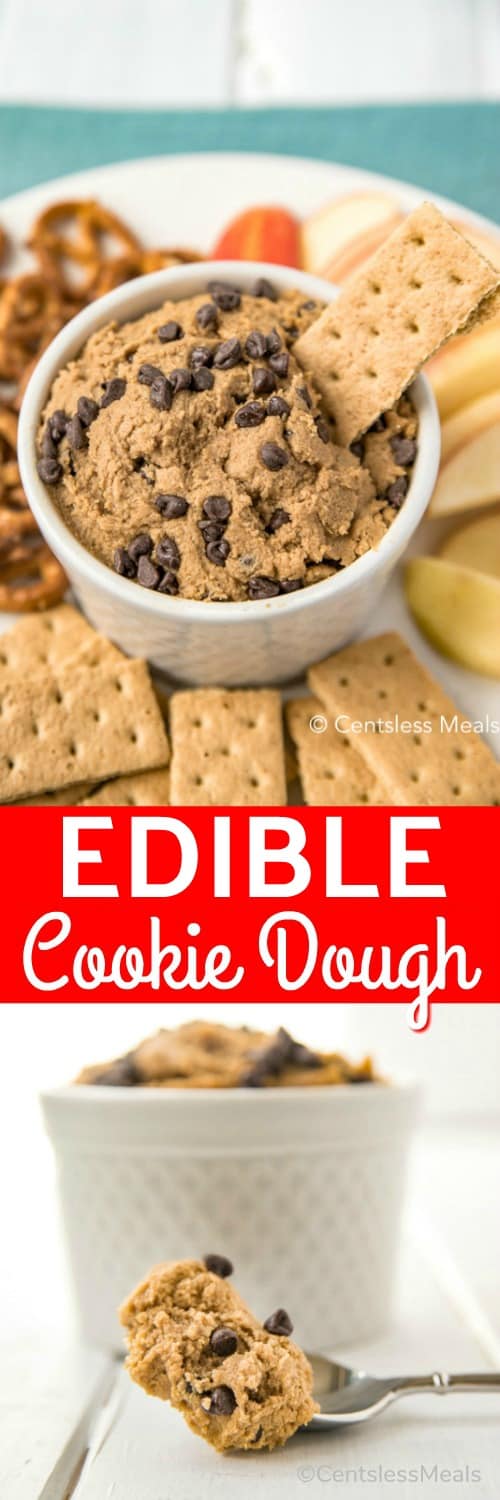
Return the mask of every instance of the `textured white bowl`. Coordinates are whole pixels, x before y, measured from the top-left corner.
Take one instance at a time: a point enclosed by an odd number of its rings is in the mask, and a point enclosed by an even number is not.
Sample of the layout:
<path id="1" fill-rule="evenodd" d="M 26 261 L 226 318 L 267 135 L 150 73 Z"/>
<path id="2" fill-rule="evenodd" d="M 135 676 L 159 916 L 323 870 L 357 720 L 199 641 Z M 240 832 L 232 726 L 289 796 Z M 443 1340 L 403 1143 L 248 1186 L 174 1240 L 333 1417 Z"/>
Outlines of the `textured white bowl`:
<path id="1" fill-rule="evenodd" d="M 330 284 L 299 271 L 260 263 L 212 262 L 167 269 L 124 285 L 85 309 L 60 332 L 38 362 L 24 397 L 19 428 L 19 458 L 23 483 L 35 517 L 52 550 L 64 566 L 80 604 L 92 623 L 131 655 L 145 657 L 176 680 L 202 684 L 262 684 L 289 680 L 357 634 L 367 623 L 384 586 L 428 505 L 437 475 L 440 447 L 439 419 L 431 387 L 422 375 L 415 380 L 411 393 L 419 415 L 419 449 L 405 503 L 378 547 L 332 578 L 290 595 L 259 602 L 220 604 L 173 598 L 142 589 L 96 560 L 71 534 L 37 473 L 35 445 L 40 413 L 57 372 L 77 354 L 91 334 L 110 320 L 127 321 L 157 307 L 167 298 L 174 300 L 202 291 L 211 277 L 233 280 L 245 290 L 260 276 L 268 276 L 279 289 L 298 287 L 307 296 L 332 301 L 338 290 Z"/>
<path id="2" fill-rule="evenodd" d="M 63 1219 L 81 1329 L 86 1340 L 113 1351 L 122 1347 L 115 1308 L 155 1262 L 217 1252 L 229 1255 L 234 1264 L 236 1285 L 262 1320 L 281 1304 L 290 1310 L 298 1340 L 309 1349 L 335 1347 L 376 1333 L 386 1325 L 391 1313 L 408 1148 L 418 1097 L 413 1085 L 367 1085 L 279 1089 L 177 1090 L 65 1087 L 42 1094 L 43 1116 L 56 1154 Z"/>

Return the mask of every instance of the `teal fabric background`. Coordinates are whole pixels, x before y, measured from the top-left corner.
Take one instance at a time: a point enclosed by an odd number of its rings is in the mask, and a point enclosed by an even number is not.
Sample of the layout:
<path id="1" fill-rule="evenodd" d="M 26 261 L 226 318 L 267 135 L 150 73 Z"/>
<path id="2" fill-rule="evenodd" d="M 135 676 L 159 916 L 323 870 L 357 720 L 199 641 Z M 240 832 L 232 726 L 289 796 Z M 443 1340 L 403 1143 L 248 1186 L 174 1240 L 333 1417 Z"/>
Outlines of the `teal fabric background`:
<path id="1" fill-rule="evenodd" d="M 250 109 L 152 112 L 67 109 L 15 106 L 0 106 L 0 197 L 69 172 L 111 162 L 159 154 L 218 150 L 247 150 L 309 156 L 370 169 L 403 179 L 459 200 L 500 222 L 500 104 L 458 104 L 344 108 Z"/>

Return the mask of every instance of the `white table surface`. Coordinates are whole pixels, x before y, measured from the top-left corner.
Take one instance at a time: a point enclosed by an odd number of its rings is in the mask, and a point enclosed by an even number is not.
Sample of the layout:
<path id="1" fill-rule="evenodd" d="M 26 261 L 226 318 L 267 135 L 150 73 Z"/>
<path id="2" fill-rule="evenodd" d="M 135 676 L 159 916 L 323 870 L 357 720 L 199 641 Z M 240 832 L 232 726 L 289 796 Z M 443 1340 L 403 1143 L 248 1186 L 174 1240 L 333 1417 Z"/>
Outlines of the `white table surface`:
<path id="1" fill-rule="evenodd" d="M 330 103 L 500 97 L 500 0 L 420 0 L 412 6 L 389 0 L 259 0 L 140 0 L 84 0 L 0 0 L 0 101 L 166 107 L 227 104 Z"/>
<path id="2" fill-rule="evenodd" d="M 362 1428 L 299 1434 L 284 1449 L 271 1454 L 217 1456 L 190 1433 L 176 1413 L 134 1388 L 120 1366 L 50 1331 L 50 1311 L 63 1295 L 60 1265 L 54 1262 L 54 1282 L 39 1290 L 40 1332 L 32 1313 L 32 1329 L 19 1338 L 12 1332 L 2 1365 L 0 1460 L 0 1494 L 7 1500 L 203 1500 L 220 1495 L 252 1497 L 260 1483 L 266 1498 L 321 1494 L 341 1485 L 351 1494 L 373 1493 L 405 1500 L 415 1495 L 498 1500 L 500 1468 L 500 1397 L 427 1396 L 402 1402 L 379 1420 Z M 415 1155 L 396 1317 L 392 1329 L 375 1343 L 335 1353 L 377 1372 L 443 1369 L 500 1369 L 500 1126 L 492 1120 L 481 1125 L 435 1125 L 425 1130 Z M 27 1259 L 9 1285 L 9 1302 L 23 1301 Z M 377 1471 L 382 1466 L 376 1483 L 362 1478 L 362 1467 Z M 32 1273 L 36 1284 L 36 1235 L 31 1244 Z M 409 1476 L 395 1481 L 389 1473 L 399 1469 Z M 446 1479 L 446 1470 L 464 1478 Z"/>

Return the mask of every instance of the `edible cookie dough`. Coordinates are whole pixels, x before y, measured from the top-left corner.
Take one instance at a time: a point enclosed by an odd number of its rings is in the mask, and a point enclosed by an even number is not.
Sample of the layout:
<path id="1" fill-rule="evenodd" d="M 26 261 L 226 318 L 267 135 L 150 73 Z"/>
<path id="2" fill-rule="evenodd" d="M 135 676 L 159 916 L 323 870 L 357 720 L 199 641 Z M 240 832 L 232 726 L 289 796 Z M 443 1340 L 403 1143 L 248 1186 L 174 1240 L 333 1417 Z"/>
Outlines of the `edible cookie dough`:
<path id="1" fill-rule="evenodd" d="M 110 1062 L 85 1068 L 75 1082 L 81 1084 L 95 1084 L 115 1086 L 149 1086 L 171 1088 L 211 1088 L 354 1084 L 377 1081 L 369 1057 L 356 1067 L 338 1053 L 317 1053 L 293 1039 L 283 1027 L 272 1035 L 245 1027 L 233 1028 L 209 1021 L 195 1020 L 172 1030 L 162 1029 L 142 1042 L 131 1052 Z"/>
<path id="2" fill-rule="evenodd" d="M 191 1429 L 218 1450 L 273 1448 L 282 1444 L 301 1426 L 310 1421 L 318 1407 L 312 1398 L 312 1370 L 303 1352 L 288 1338 L 293 1326 L 284 1308 L 272 1313 L 262 1326 L 224 1278 L 233 1273 L 230 1261 L 214 1254 L 203 1261 L 189 1260 L 157 1266 L 120 1309 L 120 1320 L 126 1329 L 129 1352 L 126 1366 L 132 1378 L 149 1394 L 168 1401 L 181 1412 Z"/>
<path id="3" fill-rule="evenodd" d="M 345 449 L 336 442 L 334 426 L 326 419 L 312 374 L 306 378 L 293 354 L 295 340 L 321 312 L 321 306 L 293 290 L 278 296 L 268 282 L 257 282 L 254 295 L 241 294 L 236 287 L 212 281 L 204 293 L 173 303 L 125 325 L 108 324 L 93 335 L 77 358 L 56 378 L 45 410 L 39 437 L 38 473 L 50 489 L 68 527 L 91 553 L 125 577 L 161 593 L 208 601 L 263 600 L 323 579 L 378 544 L 404 500 L 416 451 L 416 415 L 407 398 L 378 420 L 366 438 Z"/>

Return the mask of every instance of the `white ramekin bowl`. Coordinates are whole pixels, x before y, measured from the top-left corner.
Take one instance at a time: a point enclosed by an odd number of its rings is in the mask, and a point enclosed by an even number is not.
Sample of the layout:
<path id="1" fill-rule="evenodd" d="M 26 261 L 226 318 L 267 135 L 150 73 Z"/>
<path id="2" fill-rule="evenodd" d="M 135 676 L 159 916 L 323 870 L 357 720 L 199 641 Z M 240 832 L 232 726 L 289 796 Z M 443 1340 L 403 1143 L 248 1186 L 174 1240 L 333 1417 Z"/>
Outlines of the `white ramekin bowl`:
<path id="1" fill-rule="evenodd" d="M 109 1350 L 122 1349 L 115 1308 L 155 1262 L 220 1252 L 234 1262 L 236 1285 L 262 1319 L 278 1306 L 288 1307 L 298 1340 L 307 1348 L 332 1349 L 379 1332 L 389 1319 L 397 1269 L 397 1254 L 409 1142 L 419 1095 L 413 1084 L 262 1089 L 174 1090 L 67 1086 L 42 1094 L 44 1120 L 56 1154 L 63 1220 L 80 1324 L 85 1340 Z"/>
<path id="2" fill-rule="evenodd" d="M 144 657 L 176 680 L 202 684 L 262 684 L 290 680 L 356 635 L 368 621 L 384 586 L 429 503 L 437 473 L 440 449 L 439 419 L 431 387 L 423 376 L 416 378 L 411 391 L 419 416 L 419 449 L 405 503 L 377 549 L 371 551 L 334 577 L 290 595 L 260 602 L 208 603 L 159 595 L 121 577 L 93 557 L 72 535 L 36 471 L 36 438 L 40 415 L 57 372 L 76 356 L 90 335 L 109 321 L 125 322 L 161 305 L 166 298 L 176 300 L 204 290 L 210 278 L 230 279 L 246 290 L 258 276 L 268 276 L 279 289 L 297 288 L 307 296 L 331 302 L 339 293 L 333 285 L 299 271 L 260 263 L 207 262 L 168 269 L 128 283 L 86 308 L 60 332 L 38 362 L 24 397 L 19 428 L 19 459 L 23 483 L 35 517 L 50 546 L 66 571 L 77 598 L 91 623 L 131 655 Z"/>

